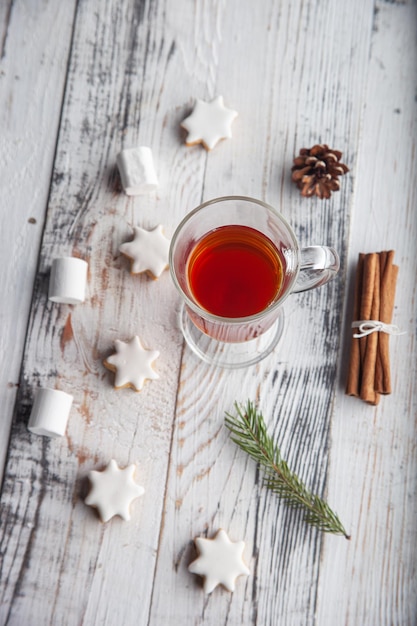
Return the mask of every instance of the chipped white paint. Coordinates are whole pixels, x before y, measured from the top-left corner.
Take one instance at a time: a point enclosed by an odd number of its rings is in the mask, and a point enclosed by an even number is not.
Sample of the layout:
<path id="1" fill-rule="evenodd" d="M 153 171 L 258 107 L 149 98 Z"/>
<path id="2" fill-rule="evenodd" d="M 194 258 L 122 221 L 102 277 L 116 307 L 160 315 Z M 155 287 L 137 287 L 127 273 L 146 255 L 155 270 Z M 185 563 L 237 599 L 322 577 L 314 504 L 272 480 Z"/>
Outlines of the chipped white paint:
<path id="1" fill-rule="evenodd" d="M 417 522 L 416 377 L 416 125 L 415 72 L 417 3 L 362 1 L 259 2 L 207 2 L 53 2 L 12 2 L 10 13 L 0 7 L 3 52 L 0 68 L 2 212 L 3 291 L 1 348 L 7 364 L 0 374 L 3 413 L 0 454 L 5 455 L 20 367 L 21 378 L 2 491 L 0 527 L 0 622 L 7 624 L 200 624 L 371 625 L 412 624 L 417 622 L 415 556 Z M 320 243 L 337 247 L 343 264 L 338 279 L 314 292 L 296 295 L 285 305 L 286 329 L 276 354 L 249 370 L 223 371 L 201 364 L 184 346 L 177 326 L 178 300 L 167 271 L 157 281 L 129 274 L 129 261 L 118 252 L 136 224 L 148 230 L 163 222 L 168 237 L 184 214 L 205 199 L 236 193 L 258 197 L 279 208 L 294 228 L 301 245 Z M 390 338 L 394 391 L 374 408 L 344 395 L 352 306 L 352 275 L 358 252 L 394 248 L 400 270 L 393 322 L 409 334 Z M 255 466 L 231 442 L 223 426 L 224 411 L 248 397 L 258 402 L 290 465 L 337 511 L 353 539 L 318 534 L 262 488 Z M 239 581 L 233 596 L 218 587 L 208 598 L 187 566 L 196 558 L 192 538 L 213 535 L 219 527 L 245 541 L 245 560 L 252 575 Z M 122 468 L 137 463 L 145 493 L 135 504 L 129 524 L 116 518 L 103 525 L 85 502 L 88 471 L 106 466 L 113 457 Z M 330 201 L 304 200 L 289 179 L 293 154 L 320 140 L 340 150 L 351 171 Z M 239 111 L 231 138 L 208 153 L 199 146 L 186 147 L 180 125 L 197 97 L 209 102 L 219 93 Z M 112 388 L 112 374 L 102 366 L 117 338 L 126 341 L 135 335 L 160 352 L 157 380 L 149 381 L 140 393 Z M 35 388 L 46 386 L 62 389 L 75 397 L 65 437 L 51 441 L 26 430 Z M 125 146 L 150 145 L 158 167 L 159 186 L 155 195 L 127 198 L 117 176 L 116 157 Z M 54 257 L 79 256 L 89 262 L 87 298 L 78 306 L 51 304 L 47 298 L 48 271 Z M 28 313 L 34 276 L 35 286 L 29 322 Z"/>
<path id="2" fill-rule="evenodd" d="M 51 179 L 66 77 L 66 71 L 71 42 L 75 2 L 69 0 L 62 4 L 54 0 L 46 2 L 28 0 L 24 2 L 0 2 L 0 208 L 1 258 L 4 269 L 0 274 L 0 291 L 2 295 L 0 307 L 0 352 L 7 361 L 7 367 L 0 368 L 0 405 L 3 409 L 0 424 L 0 477 L 2 476 L 6 450 L 18 383 L 30 305 Z"/>

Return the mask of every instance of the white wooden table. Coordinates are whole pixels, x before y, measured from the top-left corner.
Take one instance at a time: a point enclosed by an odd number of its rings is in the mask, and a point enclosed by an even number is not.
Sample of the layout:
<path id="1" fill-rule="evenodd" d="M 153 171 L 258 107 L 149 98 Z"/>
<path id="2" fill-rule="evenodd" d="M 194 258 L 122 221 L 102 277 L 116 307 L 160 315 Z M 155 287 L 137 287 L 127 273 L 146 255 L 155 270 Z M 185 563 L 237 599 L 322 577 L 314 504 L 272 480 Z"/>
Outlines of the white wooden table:
<path id="1" fill-rule="evenodd" d="M 417 624 L 416 253 L 417 1 L 338 0 L 192 1 L 7 0 L 0 4 L 0 186 L 1 277 L 0 466 L 3 473 L 0 519 L 0 623 L 10 625 L 210 624 L 400 626 Z M 285 304 L 286 330 L 276 353 L 253 368 L 231 371 L 205 366 L 184 345 L 177 323 L 179 301 L 167 271 L 157 282 L 129 275 L 129 264 L 118 252 L 119 245 L 130 238 L 132 224 L 149 228 L 161 222 L 170 236 L 182 217 L 202 201 L 226 194 L 250 195 L 267 201 L 287 216 L 302 244 L 333 244 L 341 256 L 341 270 L 335 281 L 313 292 L 292 296 Z M 393 391 L 375 408 L 344 395 L 349 348 L 354 270 L 358 253 L 394 249 L 400 269 L 394 320 L 408 335 L 391 339 Z M 290 466 L 336 510 L 351 535 L 350 541 L 312 529 L 262 486 L 257 466 L 230 441 L 223 413 L 247 398 L 256 401 Z M 245 539 L 244 556 L 252 575 L 239 578 L 234 594 L 220 588 L 205 596 L 199 578 L 188 572 L 195 536 L 211 536 L 224 527 L 233 540 Z M 130 523 L 116 517 L 104 525 L 85 503 L 90 469 L 102 469 L 114 457 L 122 467 L 135 462 L 145 495 L 133 503 Z M 289 178 L 293 155 L 319 141 L 339 150 L 351 170 L 330 200 L 303 199 Z M 161 379 L 148 382 L 141 393 L 112 389 L 113 376 L 102 365 L 117 338 L 125 340 L 136 334 L 161 354 L 156 366 Z M 239 113 L 232 136 L 208 153 L 200 146 L 187 148 L 179 126 L 197 97 L 208 100 L 219 94 Z M 27 424 L 36 388 L 50 385 L 74 395 L 66 436 L 55 440 L 29 434 Z M 151 145 L 160 182 L 157 195 L 129 198 L 121 190 L 114 160 L 120 149 L 136 145 Z M 55 305 L 46 299 L 51 260 L 62 255 L 80 256 L 89 262 L 88 296 L 83 306 Z"/>

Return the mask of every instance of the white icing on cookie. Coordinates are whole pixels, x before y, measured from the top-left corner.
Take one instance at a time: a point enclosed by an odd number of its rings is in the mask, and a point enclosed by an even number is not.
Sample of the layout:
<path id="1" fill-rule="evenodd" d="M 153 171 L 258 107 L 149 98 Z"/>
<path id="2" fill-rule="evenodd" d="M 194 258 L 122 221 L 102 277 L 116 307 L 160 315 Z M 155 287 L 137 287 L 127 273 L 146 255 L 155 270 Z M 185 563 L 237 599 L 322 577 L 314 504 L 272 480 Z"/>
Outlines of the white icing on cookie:
<path id="1" fill-rule="evenodd" d="M 210 102 L 210 103 L 197 99 L 193 112 L 188 117 L 184 119 L 181 125 L 188 133 L 186 141 L 186 145 L 193 145 L 197 143 L 202 143 L 207 150 L 211 150 L 222 139 L 232 137 L 231 128 L 232 123 L 239 113 L 224 106 L 223 97 L 219 96 Z"/>
<path id="2" fill-rule="evenodd" d="M 119 247 L 119 251 L 131 260 L 131 273 L 136 274 L 144 272 L 149 272 L 152 276 L 156 278 L 160 277 L 164 270 L 168 268 L 168 261 L 170 242 L 163 233 L 163 225 L 158 225 L 153 230 L 148 231 L 139 227 L 134 227 L 134 237 L 132 241 L 124 243 Z"/>
<path id="3" fill-rule="evenodd" d="M 157 351 L 148 350 L 144 349 L 138 336 L 134 336 L 129 342 L 124 342 L 120 340 L 115 340 L 115 346 L 116 352 L 104 361 L 104 365 L 109 369 L 116 372 L 115 381 L 115 388 L 118 389 L 126 387 L 132 387 L 137 391 L 141 390 L 146 379 L 158 379 L 159 377 L 152 367 L 152 363 L 157 359 L 160 353 Z"/>
<path id="4" fill-rule="evenodd" d="M 91 488 L 90 492 L 85 500 L 86 504 L 97 508 L 102 521 L 106 522 L 114 516 L 118 515 L 127 521 L 130 519 L 130 506 L 133 500 L 144 494 L 145 490 L 134 481 L 134 476 L 136 465 L 133 464 L 123 469 L 119 468 L 115 460 L 111 460 L 105 470 L 101 471 L 90 471 L 88 475 L 91 484 Z"/>
<path id="5" fill-rule="evenodd" d="M 231 542 L 226 532 L 223 529 L 219 530 L 214 539 L 196 538 L 195 543 L 199 553 L 198 558 L 189 565 L 189 571 L 204 577 L 204 592 L 211 593 L 217 585 L 221 584 L 230 591 L 234 591 L 235 587 L 235 579 L 241 575 L 247 576 L 251 573 L 243 561 L 242 555 L 245 545 L 243 541 L 235 542 Z"/>

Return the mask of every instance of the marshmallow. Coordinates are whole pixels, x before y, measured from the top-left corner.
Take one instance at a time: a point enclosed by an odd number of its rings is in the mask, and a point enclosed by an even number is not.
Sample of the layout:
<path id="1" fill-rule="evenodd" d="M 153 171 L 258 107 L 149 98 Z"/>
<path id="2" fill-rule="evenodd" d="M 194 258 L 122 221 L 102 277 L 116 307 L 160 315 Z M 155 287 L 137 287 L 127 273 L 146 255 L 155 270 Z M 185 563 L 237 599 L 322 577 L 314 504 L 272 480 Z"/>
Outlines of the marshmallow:
<path id="1" fill-rule="evenodd" d="M 64 257 L 55 259 L 52 263 L 49 286 L 49 300 L 57 303 L 70 304 L 77 304 L 85 301 L 85 292 L 87 277 L 87 271 L 88 265 L 86 261 L 75 257 Z"/>
<path id="2" fill-rule="evenodd" d="M 73 396 L 65 392 L 49 388 L 41 388 L 38 391 L 32 408 L 28 425 L 28 430 L 35 434 L 46 436 L 53 438 L 64 435 L 73 399 Z"/>
<path id="3" fill-rule="evenodd" d="M 135 148 L 126 149 L 119 153 L 116 158 L 117 163 L 122 183 L 124 190 L 127 195 L 141 195 L 149 193 L 155 190 L 158 186 L 158 182 L 153 163 L 152 150 L 148 147 L 143 146 Z"/>

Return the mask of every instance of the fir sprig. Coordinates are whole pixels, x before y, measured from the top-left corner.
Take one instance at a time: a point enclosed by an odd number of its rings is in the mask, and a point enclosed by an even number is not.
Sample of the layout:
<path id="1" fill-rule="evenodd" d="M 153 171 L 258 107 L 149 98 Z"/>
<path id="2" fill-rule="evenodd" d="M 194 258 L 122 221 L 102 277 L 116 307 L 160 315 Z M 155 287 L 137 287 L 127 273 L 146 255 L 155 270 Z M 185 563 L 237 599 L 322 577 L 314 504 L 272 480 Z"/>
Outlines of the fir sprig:
<path id="1" fill-rule="evenodd" d="M 259 412 L 251 401 L 247 401 L 246 407 L 235 402 L 236 416 L 226 412 L 225 424 L 230 431 L 232 440 L 258 463 L 264 471 L 264 483 L 266 487 L 275 493 L 293 508 L 304 510 L 304 520 L 322 531 L 344 536 L 346 540 L 350 538 L 338 517 L 325 502 L 317 495 L 311 493 L 295 473 L 290 470 L 285 460 L 282 459 L 280 451 L 277 445 L 269 435 L 261 412 Z"/>

